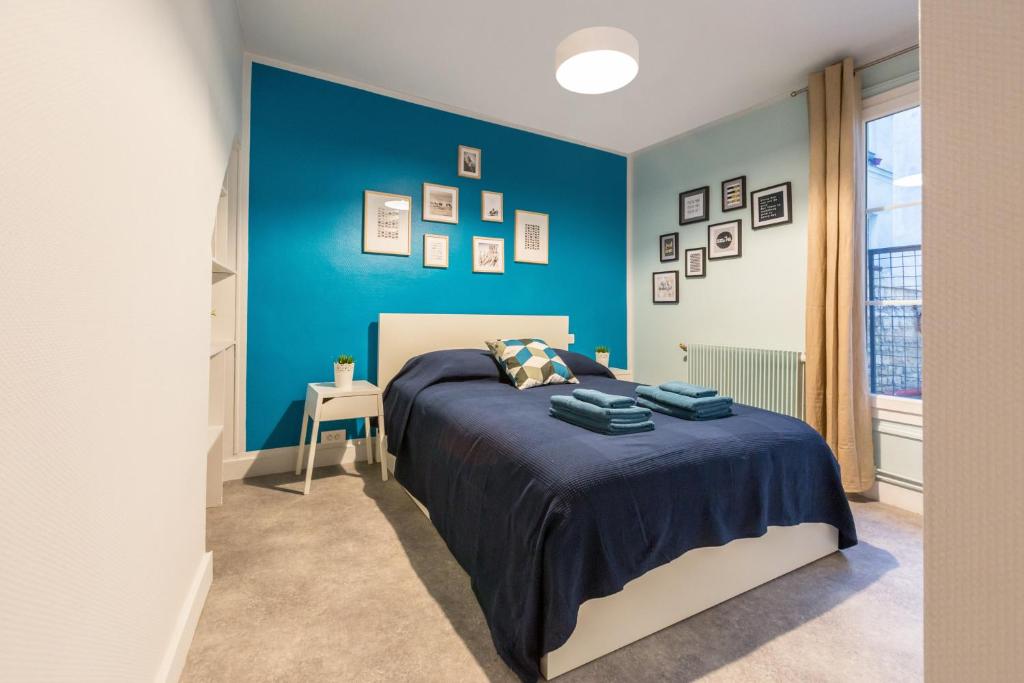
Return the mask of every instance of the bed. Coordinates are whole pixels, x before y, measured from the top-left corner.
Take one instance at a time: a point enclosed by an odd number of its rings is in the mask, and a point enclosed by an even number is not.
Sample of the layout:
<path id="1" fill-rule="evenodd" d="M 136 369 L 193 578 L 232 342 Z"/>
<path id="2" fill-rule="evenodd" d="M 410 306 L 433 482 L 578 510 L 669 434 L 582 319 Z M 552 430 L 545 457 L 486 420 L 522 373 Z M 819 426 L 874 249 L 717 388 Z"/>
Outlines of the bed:
<path id="1" fill-rule="evenodd" d="M 578 385 L 554 385 L 519 391 L 506 382 L 483 347 L 485 338 L 538 337 L 563 350 L 571 343 L 567 318 L 559 316 L 473 316 L 382 314 L 379 323 L 379 383 L 386 385 L 385 408 L 389 469 L 433 524 L 467 574 L 488 623 L 497 652 L 521 679 L 551 678 L 855 542 L 856 533 L 833 456 L 818 434 L 796 419 L 745 406 L 736 406 L 733 418 L 695 424 L 655 413 L 655 431 L 608 438 L 548 417 L 550 395 L 570 393 Z M 567 352 L 564 357 L 584 387 L 630 395 L 636 385 L 619 381 L 589 358 Z"/>

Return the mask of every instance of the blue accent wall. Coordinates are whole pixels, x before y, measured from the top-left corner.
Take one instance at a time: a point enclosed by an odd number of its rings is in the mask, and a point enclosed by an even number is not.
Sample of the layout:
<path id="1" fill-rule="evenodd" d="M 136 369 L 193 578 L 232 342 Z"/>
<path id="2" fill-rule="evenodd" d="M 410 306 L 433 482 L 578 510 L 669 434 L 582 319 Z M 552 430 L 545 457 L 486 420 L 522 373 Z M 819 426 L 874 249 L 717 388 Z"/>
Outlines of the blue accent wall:
<path id="1" fill-rule="evenodd" d="M 246 441 L 248 451 L 297 444 L 306 383 L 333 380 L 332 361 L 341 352 L 356 356 L 356 378 L 376 381 L 378 313 L 411 313 L 568 314 L 576 342 L 572 349 L 591 354 L 598 343 L 612 347 L 612 365 L 626 364 L 626 157 L 414 104 L 255 63 L 251 79 Z M 413 196 L 412 251 L 409 257 L 362 253 L 363 191 L 368 189 Z M 513 261 L 514 212 L 516 208 L 550 213 L 549 265 L 520 264 Z M 420 221 L 423 181 L 459 187 L 460 219 L 457 225 Z M 504 275 L 472 273 L 471 248 L 473 235 L 505 238 L 506 262 Z M 423 268 L 423 233 L 449 234 L 449 269 Z M 482 180 L 457 177 L 456 156 L 459 144 L 482 148 Z M 487 223 L 480 220 L 480 190 L 504 192 L 505 223 Z M 347 428 L 349 437 L 361 436 L 362 424 L 351 421 L 329 428 Z"/>

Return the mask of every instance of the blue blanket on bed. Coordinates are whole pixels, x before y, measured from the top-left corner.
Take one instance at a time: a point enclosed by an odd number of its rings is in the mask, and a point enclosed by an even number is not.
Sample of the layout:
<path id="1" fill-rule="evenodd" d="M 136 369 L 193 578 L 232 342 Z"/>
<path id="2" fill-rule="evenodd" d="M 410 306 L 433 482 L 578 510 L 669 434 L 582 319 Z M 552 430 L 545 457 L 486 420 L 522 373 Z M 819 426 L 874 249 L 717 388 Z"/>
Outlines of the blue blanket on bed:
<path id="1" fill-rule="evenodd" d="M 569 395 L 577 385 L 551 385 L 519 391 L 508 384 L 489 355 L 481 350 L 434 351 L 410 360 L 384 393 L 388 449 L 397 456 L 395 476 L 430 511 L 431 521 L 469 576 L 501 658 L 525 681 L 538 679 L 540 657 L 565 643 L 575 627 L 578 608 L 586 600 L 616 593 L 628 582 L 696 547 L 723 545 L 737 538 L 762 536 L 768 527 L 822 521 L 838 528 L 840 549 L 856 544 L 854 524 L 832 453 L 819 435 L 800 420 L 737 404 L 730 419 L 694 423 L 654 413 L 654 431 L 610 437 L 581 429 L 548 417 L 551 395 Z M 578 354 L 558 351 L 585 387 L 616 394 L 632 394 L 635 385 L 616 381 L 607 370 Z"/>

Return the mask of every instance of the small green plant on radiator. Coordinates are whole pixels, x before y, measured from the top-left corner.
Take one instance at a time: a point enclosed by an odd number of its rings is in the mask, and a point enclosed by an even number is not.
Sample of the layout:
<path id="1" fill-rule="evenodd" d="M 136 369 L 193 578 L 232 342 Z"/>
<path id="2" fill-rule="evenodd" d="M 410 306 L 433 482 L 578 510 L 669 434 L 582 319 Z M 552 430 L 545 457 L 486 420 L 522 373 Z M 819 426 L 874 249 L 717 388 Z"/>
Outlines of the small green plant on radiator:
<path id="1" fill-rule="evenodd" d="M 345 390 L 351 390 L 354 375 L 355 361 L 354 356 L 343 354 L 337 357 L 334 364 L 334 369 L 335 385 L 338 389 Z"/>
<path id="2" fill-rule="evenodd" d="M 607 367 L 609 366 L 610 348 L 604 345 L 600 345 L 595 348 L 595 358 L 598 363 Z"/>

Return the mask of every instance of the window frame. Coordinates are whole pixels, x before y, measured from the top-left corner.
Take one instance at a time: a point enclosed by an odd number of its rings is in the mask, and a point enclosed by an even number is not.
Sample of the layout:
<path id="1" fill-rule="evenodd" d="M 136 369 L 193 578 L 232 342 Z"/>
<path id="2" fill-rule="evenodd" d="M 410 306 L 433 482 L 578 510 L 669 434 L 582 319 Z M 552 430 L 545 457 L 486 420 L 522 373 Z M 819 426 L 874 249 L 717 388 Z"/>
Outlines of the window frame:
<path id="1" fill-rule="evenodd" d="M 863 186 L 867 174 L 865 149 L 867 137 L 867 126 L 869 122 L 916 107 L 921 106 L 919 81 L 914 81 L 862 100 L 860 127 L 860 148 L 857 155 L 859 184 Z M 869 393 L 873 419 L 904 424 L 921 426 L 924 397 L 916 399 Z M 867 211 L 865 186 L 858 194 L 858 218 L 862 232 L 861 253 L 858 259 L 861 265 L 859 276 L 862 283 L 866 282 L 866 215 Z M 862 303 L 866 329 L 868 308 L 871 304 L 866 298 Z M 866 339 L 861 340 L 865 345 L 865 356 L 867 356 Z"/>

